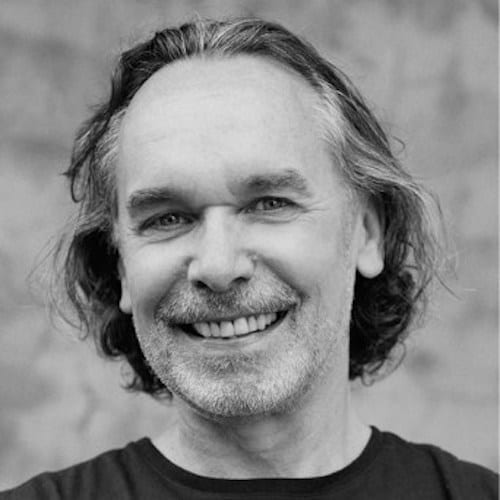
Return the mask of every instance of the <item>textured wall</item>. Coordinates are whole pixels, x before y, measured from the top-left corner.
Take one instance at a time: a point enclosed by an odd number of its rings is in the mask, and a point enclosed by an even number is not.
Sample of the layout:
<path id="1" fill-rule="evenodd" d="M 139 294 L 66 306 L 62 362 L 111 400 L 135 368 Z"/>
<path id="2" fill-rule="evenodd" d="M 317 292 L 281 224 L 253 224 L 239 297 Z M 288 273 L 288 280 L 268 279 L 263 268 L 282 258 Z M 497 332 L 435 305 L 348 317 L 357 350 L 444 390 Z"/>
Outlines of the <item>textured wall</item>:
<path id="1" fill-rule="evenodd" d="M 145 30 L 191 17 L 194 11 L 202 15 L 253 14 L 276 19 L 308 38 L 353 77 L 393 133 L 407 143 L 403 161 L 440 196 L 456 246 L 459 265 L 458 279 L 450 283 L 458 298 L 443 293 L 433 307 L 428 324 L 410 339 L 406 361 L 394 374 L 370 388 L 355 388 L 356 400 L 366 420 L 418 441 L 432 441 L 467 459 L 497 468 L 497 112 L 497 16 L 495 0 L 446 0 L 228 1 L 70 1 L 3 0 L 0 11 L 0 490 L 45 469 L 59 468 L 146 434 L 154 434 L 168 422 L 169 410 L 143 396 L 127 394 L 120 389 L 120 365 L 99 360 L 90 345 L 76 341 L 76 333 L 50 324 L 42 303 L 47 290 L 28 291 L 27 277 L 34 262 L 69 214 L 70 206 L 59 173 L 66 167 L 73 134 L 91 103 L 107 89 L 108 69 L 119 48 L 126 46 Z"/>

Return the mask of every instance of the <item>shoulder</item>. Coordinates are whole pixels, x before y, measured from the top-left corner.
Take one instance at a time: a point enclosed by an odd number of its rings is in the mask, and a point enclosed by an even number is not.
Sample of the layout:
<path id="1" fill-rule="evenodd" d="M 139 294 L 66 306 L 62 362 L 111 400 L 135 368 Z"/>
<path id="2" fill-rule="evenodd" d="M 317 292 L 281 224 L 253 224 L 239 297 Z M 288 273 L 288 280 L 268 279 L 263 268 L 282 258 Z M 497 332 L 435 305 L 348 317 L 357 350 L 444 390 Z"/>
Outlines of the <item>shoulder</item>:
<path id="1" fill-rule="evenodd" d="M 498 499 L 498 474 L 480 465 L 461 460 L 452 454 L 434 445 L 409 442 L 389 432 L 382 432 L 383 447 L 385 459 L 390 463 L 405 470 L 406 474 L 418 480 L 424 479 L 430 482 L 440 483 L 442 488 L 454 499 Z"/>
<path id="2" fill-rule="evenodd" d="M 100 498 L 117 498 L 124 499 L 128 498 L 128 483 L 131 470 L 137 469 L 136 459 L 137 451 L 144 439 L 130 444 L 123 448 L 110 450 L 89 460 L 55 472 L 45 472 L 34 477 L 17 487 L 0 493 L 0 500 L 30 500 L 89 499 L 96 500 Z"/>

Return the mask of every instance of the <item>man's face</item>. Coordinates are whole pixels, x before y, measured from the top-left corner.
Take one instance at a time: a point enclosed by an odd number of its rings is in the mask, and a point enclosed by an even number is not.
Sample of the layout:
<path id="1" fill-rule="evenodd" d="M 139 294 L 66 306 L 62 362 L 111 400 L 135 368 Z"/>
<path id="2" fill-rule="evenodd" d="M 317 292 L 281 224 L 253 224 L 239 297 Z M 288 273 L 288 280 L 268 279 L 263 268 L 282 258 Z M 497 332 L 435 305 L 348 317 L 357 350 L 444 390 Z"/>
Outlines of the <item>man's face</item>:
<path id="1" fill-rule="evenodd" d="M 370 239 L 362 204 L 354 201 L 333 165 L 313 110 L 318 98 L 301 78 L 266 60 L 243 56 L 232 58 L 182 61 L 158 71 L 138 92 L 127 111 L 121 133 L 117 174 L 119 207 L 117 230 L 120 247 L 122 283 L 121 310 L 132 314 L 139 341 L 150 366 L 169 389 L 199 411 L 212 417 L 269 414 L 291 410 L 325 381 L 347 383 L 348 357 L 348 330 L 355 269 Z"/>

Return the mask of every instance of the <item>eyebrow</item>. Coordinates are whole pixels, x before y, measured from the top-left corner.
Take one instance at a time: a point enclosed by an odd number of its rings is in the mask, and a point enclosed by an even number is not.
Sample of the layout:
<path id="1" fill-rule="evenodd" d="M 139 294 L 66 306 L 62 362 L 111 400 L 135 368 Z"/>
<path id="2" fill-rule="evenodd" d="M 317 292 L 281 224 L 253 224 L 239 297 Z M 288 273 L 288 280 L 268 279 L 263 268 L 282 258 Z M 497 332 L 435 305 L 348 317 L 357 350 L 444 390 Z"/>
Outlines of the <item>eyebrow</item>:
<path id="1" fill-rule="evenodd" d="M 306 179 L 298 171 L 291 169 L 287 169 L 282 172 L 275 173 L 253 174 L 243 179 L 239 179 L 233 183 L 230 189 L 232 193 L 236 193 L 245 196 L 255 195 L 257 193 L 262 194 L 279 191 L 290 190 L 295 192 L 300 195 L 306 196 L 310 195 L 309 185 Z M 132 217 L 136 214 L 144 211 L 153 209 L 166 203 L 185 203 L 190 197 L 190 191 L 173 186 L 161 186 L 135 190 L 129 197 L 126 204 L 126 209 Z"/>
<path id="2" fill-rule="evenodd" d="M 238 182 L 238 185 L 234 191 L 241 191 L 246 194 L 263 193 L 277 191 L 290 190 L 302 195 L 310 195 L 309 185 L 305 177 L 296 170 L 291 169 L 287 169 L 282 172 L 261 174 L 253 174 L 246 178 L 242 182 Z"/>
<path id="3" fill-rule="evenodd" d="M 187 193 L 181 190 L 166 186 L 155 187 L 139 189 L 131 193 L 126 204 L 126 208 L 130 215 L 132 216 L 137 213 L 148 210 L 169 202 L 177 202 L 181 201 L 187 197 Z"/>

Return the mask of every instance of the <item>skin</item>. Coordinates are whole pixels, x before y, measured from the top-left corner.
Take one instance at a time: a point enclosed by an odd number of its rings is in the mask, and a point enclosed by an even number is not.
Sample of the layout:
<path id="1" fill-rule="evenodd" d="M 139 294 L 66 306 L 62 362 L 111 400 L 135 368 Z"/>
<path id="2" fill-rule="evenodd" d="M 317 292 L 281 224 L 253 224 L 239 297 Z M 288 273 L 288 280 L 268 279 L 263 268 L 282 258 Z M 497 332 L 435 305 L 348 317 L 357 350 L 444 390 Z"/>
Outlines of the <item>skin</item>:
<path id="1" fill-rule="evenodd" d="M 137 93 L 126 112 L 119 139 L 117 238 L 121 255 L 122 311 L 132 315 L 138 338 L 148 362 L 171 391 L 175 422 L 153 443 L 173 463 L 203 476 L 235 478 L 320 476 L 340 469 L 359 456 L 369 437 L 369 429 L 358 420 L 350 404 L 348 374 L 348 330 L 355 271 L 372 278 L 382 270 L 380 225 L 372 206 L 354 197 L 333 164 L 314 110 L 319 104 L 315 92 L 299 76 L 270 61 L 248 56 L 225 58 L 193 59 L 175 63 L 156 72 Z M 289 311 L 275 328 L 239 339 L 225 340 L 195 338 L 181 329 L 178 324 L 210 319 L 224 319 L 277 310 Z"/>

